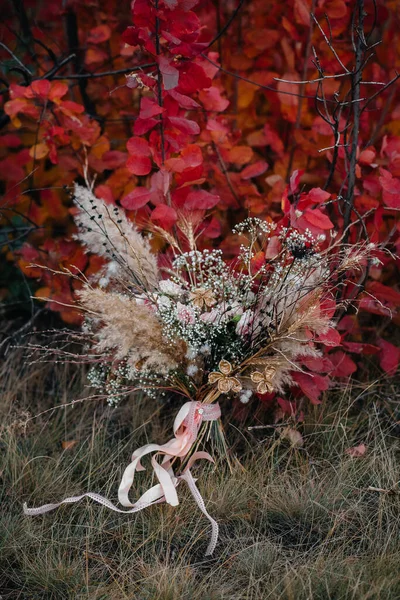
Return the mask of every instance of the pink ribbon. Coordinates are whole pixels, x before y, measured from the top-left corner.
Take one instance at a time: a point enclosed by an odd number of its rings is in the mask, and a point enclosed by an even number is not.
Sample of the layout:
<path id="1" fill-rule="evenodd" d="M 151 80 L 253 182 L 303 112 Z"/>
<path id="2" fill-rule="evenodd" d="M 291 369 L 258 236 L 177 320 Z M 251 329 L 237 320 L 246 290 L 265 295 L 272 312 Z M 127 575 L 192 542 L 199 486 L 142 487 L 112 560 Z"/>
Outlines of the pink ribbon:
<path id="1" fill-rule="evenodd" d="M 205 452 L 196 452 L 190 458 L 186 467 L 180 476 L 175 476 L 172 467 L 172 460 L 177 457 L 182 458 L 186 456 L 196 440 L 202 421 L 212 421 L 218 419 L 222 413 L 218 404 L 204 404 L 192 401 L 183 405 L 175 418 L 174 427 L 174 437 L 164 445 L 148 444 L 135 451 L 132 456 L 132 461 L 125 470 L 118 491 L 119 502 L 130 510 L 121 510 L 107 499 L 96 493 L 89 492 L 76 497 L 69 497 L 58 503 L 52 504 L 47 504 L 37 508 L 28 508 L 24 502 L 23 509 L 25 515 L 33 516 L 46 513 L 64 504 L 78 502 L 86 496 L 116 512 L 121 513 L 136 513 L 153 504 L 165 502 L 174 506 L 179 504 L 176 489 L 181 480 L 186 482 L 192 495 L 203 514 L 207 517 L 211 524 L 212 530 L 210 542 L 206 551 L 206 557 L 214 552 L 217 543 L 219 527 L 217 523 L 207 512 L 204 501 L 196 485 L 190 470 L 191 466 L 199 459 L 204 459 L 214 462 L 211 456 Z M 144 456 L 154 452 L 151 462 L 159 483 L 149 489 L 133 504 L 129 499 L 128 494 L 134 480 L 135 472 L 145 470 L 140 461 Z M 164 455 L 161 464 L 155 458 Z"/>

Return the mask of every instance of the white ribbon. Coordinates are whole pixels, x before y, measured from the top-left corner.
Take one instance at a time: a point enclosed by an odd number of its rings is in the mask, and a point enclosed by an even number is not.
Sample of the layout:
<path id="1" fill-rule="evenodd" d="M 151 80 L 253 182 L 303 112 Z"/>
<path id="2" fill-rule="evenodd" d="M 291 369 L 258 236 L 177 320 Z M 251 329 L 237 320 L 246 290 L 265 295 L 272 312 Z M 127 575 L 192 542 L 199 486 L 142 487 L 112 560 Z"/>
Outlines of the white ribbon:
<path id="1" fill-rule="evenodd" d="M 191 466 L 199 459 L 204 459 L 214 462 L 211 456 L 205 452 L 197 452 L 190 458 L 186 467 L 180 476 L 175 476 L 172 467 L 172 459 L 178 457 L 182 458 L 187 455 L 196 440 L 202 421 L 206 420 L 210 421 L 218 419 L 221 413 L 218 403 L 206 405 L 191 401 L 182 406 L 174 422 L 174 438 L 164 445 L 150 444 L 143 446 L 133 453 L 132 461 L 125 470 L 119 488 L 118 495 L 120 503 L 130 509 L 126 510 L 120 509 L 106 498 L 96 493 L 88 492 L 78 496 L 69 497 L 58 503 L 47 504 L 37 508 L 28 508 L 24 502 L 23 509 L 25 515 L 34 516 L 46 513 L 57 508 L 63 504 L 75 503 L 86 497 L 105 506 L 114 512 L 130 514 L 136 513 L 153 504 L 165 502 L 174 506 L 179 504 L 176 488 L 181 481 L 185 481 L 193 497 L 201 511 L 211 523 L 212 530 L 211 539 L 206 551 L 206 556 L 213 553 L 217 543 L 219 530 L 217 522 L 207 512 L 204 501 L 196 485 L 190 470 Z M 140 462 L 143 456 L 155 452 L 151 460 L 153 468 L 159 483 L 149 489 L 133 504 L 129 499 L 128 494 L 134 480 L 135 471 L 145 470 Z M 159 454 L 164 456 L 161 464 L 155 459 Z"/>

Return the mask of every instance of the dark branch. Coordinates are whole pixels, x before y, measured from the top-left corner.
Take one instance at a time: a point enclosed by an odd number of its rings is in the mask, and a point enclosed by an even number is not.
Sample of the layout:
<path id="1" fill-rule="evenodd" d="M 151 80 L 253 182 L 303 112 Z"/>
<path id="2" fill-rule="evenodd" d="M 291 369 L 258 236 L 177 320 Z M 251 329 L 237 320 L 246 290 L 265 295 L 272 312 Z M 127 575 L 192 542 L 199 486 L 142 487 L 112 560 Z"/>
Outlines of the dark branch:
<path id="1" fill-rule="evenodd" d="M 78 25 L 76 13 L 70 8 L 68 8 L 65 19 L 68 44 L 70 53 L 74 55 L 74 66 L 76 71 L 79 72 L 83 66 L 83 62 L 82 49 L 80 48 L 78 34 Z M 86 91 L 87 83 L 86 79 L 82 80 L 80 79 L 78 83 L 83 105 L 84 105 L 86 112 L 91 116 L 97 116 L 95 103 L 91 100 Z"/>
<path id="2" fill-rule="evenodd" d="M 76 79 L 76 80 L 85 79 L 97 78 L 116 75 L 129 73 L 142 70 L 148 68 L 156 67 L 157 63 L 154 62 L 126 68 L 103 72 L 95 73 L 87 72 L 89 73 L 78 73 L 63 75 L 56 76 L 52 77 L 53 80 Z M 48 78 L 47 74 L 42 78 Z"/>
<path id="3" fill-rule="evenodd" d="M 158 57 L 160 54 L 160 47 L 159 18 L 157 13 L 158 9 L 158 0 L 155 0 L 156 17 L 155 18 L 155 35 L 156 53 Z M 164 126 L 163 115 L 161 114 L 158 116 L 159 120 L 159 124 L 161 143 L 161 155 L 162 165 L 165 161 L 165 147 L 164 130 Z M 162 78 L 160 68 L 157 62 L 157 90 L 158 103 L 161 109 L 163 105 L 162 86 Z"/>
<path id="4" fill-rule="evenodd" d="M 244 4 L 245 0 L 240 0 L 238 5 L 232 14 L 229 18 L 226 23 L 218 33 L 210 42 L 207 47 L 207 49 L 210 47 L 223 36 L 230 26 L 235 19 Z"/>
<path id="5" fill-rule="evenodd" d="M 355 41 L 355 69 L 352 77 L 351 98 L 353 102 L 352 108 L 353 120 L 353 126 L 349 164 L 347 193 L 345 198 L 344 217 L 344 224 L 343 226 L 346 231 L 343 242 L 347 244 L 349 233 L 348 225 L 349 226 L 354 203 L 354 194 L 356 179 L 357 152 L 359 139 L 361 107 L 359 102 L 360 98 L 360 84 L 362 77 L 362 67 L 364 60 L 365 45 L 363 32 L 364 18 L 364 0 L 357 0 L 357 8 L 355 12 L 355 17 L 357 20 L 357 28 L 356 26 L 357 38 Z"/>

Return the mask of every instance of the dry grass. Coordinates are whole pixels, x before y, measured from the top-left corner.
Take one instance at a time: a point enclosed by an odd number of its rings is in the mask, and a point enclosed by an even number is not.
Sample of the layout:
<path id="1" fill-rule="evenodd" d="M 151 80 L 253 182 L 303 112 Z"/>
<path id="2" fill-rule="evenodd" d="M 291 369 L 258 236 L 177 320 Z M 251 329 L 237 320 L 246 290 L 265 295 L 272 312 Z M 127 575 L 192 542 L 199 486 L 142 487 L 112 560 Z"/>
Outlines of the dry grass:
<path id="1" fill-rule="evenodd" d="M 173 408 L 160 410 L 153 401 L 140 399 L 113 410 L 93 402 L 45 413 L 26 423 L 27 410 L 33 415 L 77 397 L 84 387 L 84 374 L 81 369 L 57 365 L 24 367 L 20 356 L 15 354 L 8 359 L 2 371 L 1 448 L 0 589 L 2 599 L 23 600 L 137 600 L 255 600 L 400 599 L 400 510 L 398 446 L 394 421 L 396 404 L 387 405 L 386 397 L 394 393 L 388 386 L 369 389 L 370 399 L 355 402 L 356 390 L 331 394 L 324 407 L 310 411 L 303 426 L 304 448 L 294 449 L 272 429 L 247 431 L 243 424 L 240 434 L 229 424 L 226 431 L 241 458 L 230 474 L 221 458 L 216 470 L 200 468 L 199 483 L 211 514 L 217 518 L 222 530 L 215 557 L 205 560 L 203 555 L 208 539 L 208 525 L 185 490 L 180 507 L 156 506 L 134 516 L 118 515 L 85 501 L 36 518 L 22 516 L 22 501 L 34 506 L 87 490 L 97 491 L 115 499 L 119 479 L 133 448 L 151 439 L 164 440 L 168 434 Z M 362 458 L 351 458 L 344 450 L 365 441 L 368 450 Z M 71 449 L 62 450 L 62 441 L 77 441 Z M 371 491 L 370 486 L 387 491 Z M 354 409 L 348 409 L 353 397 Z"/>

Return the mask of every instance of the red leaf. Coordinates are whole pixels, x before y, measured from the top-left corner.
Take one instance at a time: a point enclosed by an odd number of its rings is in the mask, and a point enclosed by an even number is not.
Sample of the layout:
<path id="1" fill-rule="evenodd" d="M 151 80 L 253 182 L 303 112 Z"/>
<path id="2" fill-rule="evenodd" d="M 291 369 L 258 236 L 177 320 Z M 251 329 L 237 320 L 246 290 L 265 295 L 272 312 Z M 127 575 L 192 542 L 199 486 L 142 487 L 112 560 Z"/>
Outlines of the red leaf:
<path id="1" fill-rule="evenodd" d="M 306 209 L 304 212 L 304 218 L 310 223 L 314 226 L 324 230 L 332 229 L 334 226 L 328 216 L 322 213 L 320 209 Z"/>
<path id="2" fill-rule="evenodd" d="M 335 329 L 333 328 L 329 328 L 328 331 L 318 336 L 318 342 L 322 343 L 326 346 L 332 347 L 336 347 L 341 345 L 341 336 L 339 332 Z"/>
<path id="3" fill-rule="evenodd" d="M 400 359 L 400 348 L 397 347 L 383 339 L 379 339 L 377 343 L 381 349 L 380 358 L 380 365 L 383 370 L 389 374 L 394 375 L 397 370 Z"/>
<path id="4" fill-rule="evenodd" d="M 158 204 L 151 214 L 151 220 L 157 223 L 158 225 L 167 230 L 171 229 L 177 220 L 177 214 L 175 209 L 164 204 Z"/>
<path id="5" fill-rule="evenodd" d="M 111 204 L 115 204 L 115 203 L 112 191 L 109 186 L 102 184 L 101 184 L 97 186 L 96 185 L 95 192 L 96 197 L 105 200 L 106 203 Z"/>
<path id="6" fill-rule="evenodd" d="M 136 210 L 146 205 L 150 199 L 151 193 L 146 187 L 137 186 L 134 190 L 121 199 L 121 205 L 125 208 L 129 210 Z"/>
<path id="7" fill-rule="evenodd" d="M 301 364 L 307 367 L 311 371 L 318 373 L 328 373 L 332 372 L 333 368 L 334 368 L 332 362 L 326 356 L 320 357 L 304 356 L 306 357 L 301 357 Z"/>
<path id="8" fill-rule="evenodd" d="M 291 416 L 295 416 L 296 412 L 296 406 L 294 402 L 291 402 L 283 398 L 278 398 L 277 401 L 278 404 L 282 410 L 284 414 Z"/>
<path id="9" fill-rule="evenodd" d="M 329 294 L 322 298 L 320 302 L 320 310 L 323 315 L 329 318 L 333 317 L 335 313 L 337 308 L 337 304 L 335 299 L 332 294 Z"/>
<path id="10" fill-rule="evenodd" d="M 391 173 L 381 167 L 379 181 L 382 187 L 382 195 L 383 201 L 385 205 L 391 208 L 400 208 L 400 179 L 393 177 Z"/>
<path id="11" fill-rule="evenodd" d="M 196 101 L 188 96 L 182 94 L 178 92 L 174 89 L 170 89 L 172 90 L 169 90 L 169 94 L 179 105 L 181 107 L 187 109 L 198 108 L 201 106 Z"/>
<path id="12" fill-rule="evenodd" d="M 400 306 L 400 293 L 396 290 L 377 281 L 375 281 L 368 284 L 368 292 L 382 302 L 391 306 L 396 309 Z"/>
<path id="13" fill-rule="evenodd" d="M 139 155 L 131 156 L 127 159 L 126 166 L 130 172 L 138 176 L 142 175 L 146 175 L 151 172 L 152 164 L 150 158 L 145 156 Z"/>
<path id="14" fill-rule="evenodd" d="M 329 386 L 329 379 L 325 377 L 315 374 L 310 374 L 296 371 L 292 373 L 293 379 L 299 386 L 302 392 L 311 400 L 312 404 L 320 404 L 319 395 L 320 397 L 321 392 L 327 390 Z"/>
<path id="15" fill-rule="evenodd" d="M 213 239 L 217 238 L 221 236 L 222 229 L 220 221 L 215 217 L 212 217 L 211 221 L 210 222 L 204 230 L 203 229 L 202 235 L 211 239 Z"/>
<path id="16" fill-rule="evenodd" d="M 59 110 L 61 111 L 68 116 L 70 116 L 74 114 L 75 113 L 79 114 L 84 112 L 85 110 L 84 106 L 75 102 L 68 100 L 64 100 L 59 106 Z"/>
<path id="17" fill-rule="evenodd" d="M 181 173 L 188 169 L 193 169 L 202 165 L 203 161 L 203 157 L 201 149 L 198 145 L 194 144 L 188 144 L 182 151 L 180 157 L 172 158 L 168 159 L 165 164 L 168 169 L 176 173 Z"/>
<path id="18" fill-rule="evenodd" d="M 331 194 L 325 191 L 320 188 L 312 188 L 308 193 L 307 195 L 313 203 L 321 203 L 327 201 L 331 196 Z"/>
<path id="19" fill-rule="evenodd" d="M 141 100 L 139 118 L 145 120 L 160 114 L 164 112 L 164 108 L 160 107 L 158 103 L 151 99 L 147 97 L 143 97 Z"/>
<path id="20" fill-rule="evenodd" d="M 284 81 L 278 81 L 277 86 L 278 94 L 278 98 L 280 102 L 280 108 L 283 118 L 291 123 L 295 123 L 297 117 L 298 105 L 299 102 L 298 97 L 298 93 L 299 85 L 292 82 L 300 79 L 296 71 L 290 71 L 285 73 L 284 73 L 282 78 L 288 80 L 288 82 Z M 293 188 L 292 186 L 292 191 L 296 191 Z"/>
<path id="21" fill-rule="evenodd" d="M 147 140 L 139 137 L 131 137 L 127 143 L 127 149 L 130 154 L 135 155 L 146 156 L 150 156 L 151 152 Z"/>
<path id="22" fill-rule="evenodd" d="M 140 136 L 145 134 L 151 129 L 159 123 L 160 122 L 153 118 L 147 119 L 145 119 L 137 118 L 134 124 L 133 130 L 135 135 Z"/>
<path id="23" fill-rule="evenodd" d="M 10 157 L 9 157 L 4 160 L 0 162 L 0 170 L 2 174 L 2 179 L 6 181 L 14 181 L 14 182 L 23 180 L 25 176 L 25 172 L 21 165 L 14 160 Z"/>
<path id="24" fill-rule="evenodd" d="M 376 155 L 376 151 L 374 147 L 370 146 L 361 152 L 357 161 L 361 164 L 369 166 L 372 164 L 375 159 Z"/>
<path id="25" fill-rule="evenodd" d="M 343 348 L 347 350 L 352 353 L 366 355 L 373 355 L 379 352 L 379 347 L 367 343 L 353 342 L 346 342 L 346 341 L 342 343 Z"/>
<path id="26" fill-rule="evenodd" d="M 154 205 L 164 203 L 166 194 L 169 190 L 171 182 L 171 176 L 169 172 L 164 169 L 160 169 L 151 176 L 151 201 Z"/>
<path id="27" fill-rule="evenodd" d="M 268 243 L 267 248 L 265 254 L 265 258 L 269 260 L 276 258 L 280 252 L 282 248 L 282 245 L 280 240 L 278 236 L 274 236 Z"/>
<path id="28" fill-rule="evenodd" d="M 127 157 L 126 153 L 116 150 L 111 150 L 104 153 L 102 159 L 102 161 L 106 169 L 114 170 L 125 165 L 126 157 Z"/>
<path id="29" fill-rule="evenodd" d="M 163 78 L 164 90 L 171 90 L 177 87 L 179 79 L 179 72 L 168 59 L 161 55 L 158 59 L 159 68 Z"/>
<path id="30" fill-rule="evenodd" d="M 18 85 L 14 83 L 11 83 L 9 89 L 9 93 L 10 99 L 14 99 L 21 98 L 25 96 L 28 90 L 26 87 Z"/>
<path id="31" fill-rule="evenodd" d="M 360 457 L 361 457 L 365 454 L 367 449 L 365 445 L 366 444 L 360 444 L 360 445 L 349 448 L 345 450 L 345 454 L 355 458 Z"/>
<path id="32" fill-rule="evenodd" d="M 251 178 L 256 177 L 264 173 L 268 168 L 268 164 L 266 161 L 260 160 L 246 167 L 241 171 L 240 175 L 242 179 L 246 180 Z"/>
<path id="33" fill-rule="evenodd" d="M 309 26 L 310 24 L 310 13 L 311 7 L 307 0 L 294 0 L 294 17 L 296 22 L 302 25 Z"/>
<path id="34" fill-rule="evenodd" d="M 198 191 L 193 191 L 188 194 L 185 204 L 185 208 L 193 210 L 205 210 L 210 209 L 216 206 L 220 200 L 220 196 L 211 193 L 204 190 L 196 190 Z"/>
<path id="35" fill-rule="evenodd" d="M 185 168 L 193 168 L 199 166 L 203 163 L 203 155 L 201 149 L 198 145 L 194 144 L 189 144 L 183 149 L 181 153 L 181 157 L 185 164 Z"/>
<path id="36" fill-rule="evenodd" d="M 253 151 L 249 146 L 239 145 L 231 148 L 229 152 L 228 157 L 229 162 L 239 166 L 243 166 L 243 165 L 248 163 L 253 157 Z"/>
<path id="37" fill-rule="evenodd" d="M 190 10 L 198 4 L 200 0 L 178 0 L 180 8 L 184 11 L 188 11 Z"/>
<path id="38" fill-rule="evenodd" d="M 289 187 L 291 195 L 292 194 L 296 193 L 298 191 L 300 180 L 303 174 L 304 174 L 304 170 L 294 170 L 290 178 Z"/>
<path id="39" fill-rule="evenodd" d="M 85 65 L 93 65 L 102 63 L 108 59 L 108 55 L 106 51 L 99 47 L 90 46 L 87 50 L 85 56 Z"/>
<path id="40" fill-rule="evenodd" d="M 179 117 L 168 117 L 168 121 L 172 124 L 171 125 L 180 131 L 192 135 L 196 135 L 200 133 L 200 128 L 197 122 L 187 119 Z"/>
<path id="41" fill-rule="evenodd" d="M 26 98 L 36 98 L 38 97 L 42 99 L 46 99 L 48 97 L 51 85 L 49 80 L 44 79 L 33 81 L 31 85 L 27 88 L 25 94 L 24 94 Z"/>
<path id="42" fill-rule="evenodd" d="M 49 99 L 54 102 L 55 102 L 67 94 L 69 90 L 68 86 L 64 83 L 57 81 L 56 82 L 52 82 L 51 87 L 49 94 Z"/>
<path id="43" fill-rule="evenodd" d="M 122 33 L 121 37 L 122 41 L 129 45 L 134 46 L 138 44 L 139 43 L 138 28 L 134 26 L 128 26 L 126 30 Z"/>
<path id="44" fill-rule="evenodd" d="M 212 111 L 221 112 L 225 110 L 229 105 L 229 100 L 222 97 L 219 88 L 212 86 L 207 89 L 201 90 L 199 94 L 199 97 L 204 107 L 208 111 Z"/>
<path id="45" fill-rule="evenodd" d="M 251 275 L 256 275 L 265 264 L 265 252 L 261 250 L 260 250 L 252 257 L 250 263 L 250 267 Z"/>
<path id="46" fill-rule="evenodd" d="M 106 42 L 111 36 L 111 28 L 107 25 L 100 25 L 90 30 L 87 40 L 90 43 L 94 43 L 94 44 Z"/>
<path id="47" fill-rule="evenodd" d="M 343 351 L 340 350 L 328 355 L 335 368 L 331 375 L 334 377 L 348 377 L 357 370 L 357 366 L 355 362 Z"/>
<path id="48" fill-rule="evenodd" d="M 211 87 L 212 82 L 211 78 L 208 77 L 202 67 L 195 63 L 190 61 L 183 64 L 179 67 L 180 73 L 179 86 L 178 84 L 179 91 L 183 94 L 191 94 L 196 93 L 200 89 Z"/>
<path id="49" fill-rule="evenodd" d="M 368 296 L 363 296 L 359 303 L 359 309 L 370 313 L 379 315 L 387 317 L 392 317 L 393 315 L 392 309 L 388 306 L 380 301 Z"/>
<path id="50" fill-rule="evenodd" d="M 346 16 L 348 9 L 345 0 L 327 0 L 324 6 L 325 11 L 330 19 L 340 19 Z"/>
<path id="51" fill-rule="evenodd" d="M 282 140 L 279 136 L 277 132 L 272 129 L 271 125 L 265 124 L 263 129 L 263 133 L 265 137 L 265 142 L 273 151 L 275 153 L 281 158 L 284 154 L 284 144 Z"/>
<path id="52" fill-rule="evenodd" d="M 22 145 L 23 143 L 19 136 L 11 133 L 9 133 L 0 137 L 0 147 L 16 148 Z"/>

